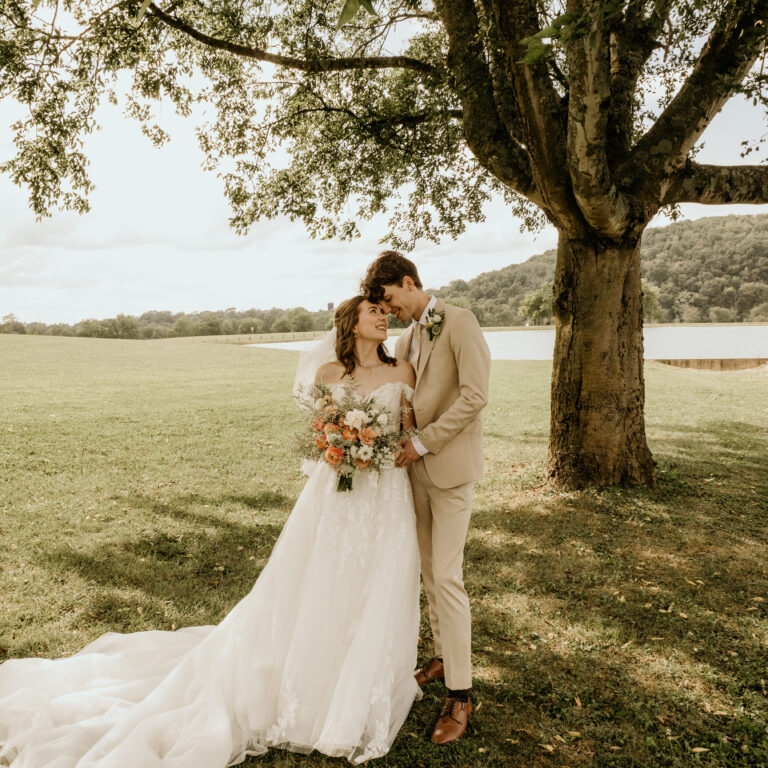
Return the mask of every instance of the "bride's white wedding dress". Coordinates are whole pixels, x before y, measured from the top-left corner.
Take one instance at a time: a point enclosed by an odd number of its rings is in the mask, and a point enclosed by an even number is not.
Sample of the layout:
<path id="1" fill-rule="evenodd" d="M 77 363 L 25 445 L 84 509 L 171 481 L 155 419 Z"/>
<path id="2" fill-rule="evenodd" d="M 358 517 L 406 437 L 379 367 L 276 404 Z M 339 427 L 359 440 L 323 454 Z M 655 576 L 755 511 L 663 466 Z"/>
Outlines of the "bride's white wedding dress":
<path id="1" fill-rule="evenodd" d="M 71 657 L 54 660 L 31 658 L 0 663 L 0 764 L 21 768 L 224 768 L 275 746 L 305 753 L 314 750 L 360 762 L 386 753 L 420 691 L 414 680 L 419 618 L 419 561 L 411 490 L 406 470 L 394 468 L 380 474 L 358 471 L 351 492 L 336 492 L 336 475 L 326 464 L 316 464 L 265 566 L 249 594 L 240 601 L 219 625 L 127 634 L 107 633 Z M 372 392 L 380 405 L 397 412 L 403 390 L 410 400 L 412 389 L 393 381 Z"/>

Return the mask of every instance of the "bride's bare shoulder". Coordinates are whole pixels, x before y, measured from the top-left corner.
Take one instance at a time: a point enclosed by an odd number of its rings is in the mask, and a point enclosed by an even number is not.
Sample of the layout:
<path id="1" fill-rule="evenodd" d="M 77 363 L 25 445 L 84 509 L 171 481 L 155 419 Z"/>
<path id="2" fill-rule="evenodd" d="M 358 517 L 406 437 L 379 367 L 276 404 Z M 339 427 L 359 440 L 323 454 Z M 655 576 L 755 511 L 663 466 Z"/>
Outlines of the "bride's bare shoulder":
<path id="1" fill-rule="evenodd" d="M 397 380 L 401 381 L 411 387 L 415 386 L 416 375 L 413 366 L 407 360 L 398 360 L 395 370 Z"/>
<path id="2" fill-rule="evenodd" d="M 324 380 L 326 383 L 330 383 L 340 381 L 345 372 L 344 366 L 339 361 L 334 361 L 323 364 L 319 367 L 315 375 L 314 384 Z"/>

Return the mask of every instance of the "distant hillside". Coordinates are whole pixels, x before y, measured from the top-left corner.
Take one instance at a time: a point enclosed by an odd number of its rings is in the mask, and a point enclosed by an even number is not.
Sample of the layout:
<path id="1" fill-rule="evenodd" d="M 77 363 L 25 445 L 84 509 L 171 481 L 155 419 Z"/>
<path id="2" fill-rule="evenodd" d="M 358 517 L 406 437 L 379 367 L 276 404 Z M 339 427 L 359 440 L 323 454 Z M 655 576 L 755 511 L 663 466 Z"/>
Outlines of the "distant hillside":
<path id="1" fill-rule="evenodd" d="M 645 316 L 646 322 L 697 322 L 768 321 L 768 215 L 730 216 L 675 223 L 646 231 L 641 245 Z M 15 333 L 145 339 L 200 335 L 300 332 L 326 329 L 332 325 L 332 311 L 309 312 L 302 307 L 289 309 L 262 309 L 206 311 L 186 314 L 152 310 L 139 316 L 120 315 L 103 320 L 86 319 L 74 325 L 62 324 L 22 323 L 11 313 L 2 317 L 0 333 Z M 556 252 L 551 249 L 524 262 L 482 274 L 470 281 L 458 280 L 431 292 L 452 303 L 472 309 L 483 327 L 553 323 L 551 303 Z M 402 325 L 392 317 L 392 327 Z"/>
<path id="2" fill-rule="evenodd" d="M 646 230 L 641 245 L 642 273 L 644 284 L 646 322 L 697 322 L 768 321 L 768 215 L 742 216 L 729 215 L 674 223 L 667 226 Z M 549 250 L 525 261 L 496 271 L 484 273 L 469 281 L 457 280 L 432 292 L 450 302 L 472 308 L 483 326 L 496 326 L 551 322 L 551 292 L 556 256 L 555 250 Z"/>

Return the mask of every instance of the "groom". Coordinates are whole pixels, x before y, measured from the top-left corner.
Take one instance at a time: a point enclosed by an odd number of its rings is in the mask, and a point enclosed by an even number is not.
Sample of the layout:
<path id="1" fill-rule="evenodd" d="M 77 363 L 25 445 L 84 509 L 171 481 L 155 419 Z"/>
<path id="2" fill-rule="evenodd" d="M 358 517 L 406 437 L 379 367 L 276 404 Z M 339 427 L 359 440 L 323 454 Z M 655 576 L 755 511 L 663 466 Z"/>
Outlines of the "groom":
<path id="1" fill-rule="evenodd" d="M 470 518 L 473 481 L 482 478 L 483 456 L 481 410 L 487 405 L 490 353 L 476 318 L 469 310 L 446 304 L 424 292 L 415 264 L 396 251 L 384 251 L 369 267 L 362 284 L 363 294 L 402 321 L 414 321 L 396 342 L 395 357 L 410 361 L 417 373 L 413 405 L 419 436 L 404 443 L 397 465 L 408 467 L 413 490 L 422 571 L 435 645 L 435 656 L 415 673 L 419 686 L 442 678 L 449 693 L 430 739 L 439 745 L 455 741 L 465 733 L 472 706 L 469 696 L 471 685 L 471 620 L 469 600 L 463 584 L 463 551 Z"/>

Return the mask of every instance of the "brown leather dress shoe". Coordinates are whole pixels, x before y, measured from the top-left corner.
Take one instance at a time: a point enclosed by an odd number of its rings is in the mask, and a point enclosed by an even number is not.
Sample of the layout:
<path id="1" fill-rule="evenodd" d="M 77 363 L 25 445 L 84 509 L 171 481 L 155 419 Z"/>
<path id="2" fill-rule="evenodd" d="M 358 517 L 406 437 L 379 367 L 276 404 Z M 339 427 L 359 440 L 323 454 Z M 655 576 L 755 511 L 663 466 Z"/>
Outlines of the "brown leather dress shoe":
<path id="1" fill-rule="evenodd" d="M 444 666 L 442 661 L 438 657 L 434 657 L 415 672 L 415 677 L 417 684 L 421 687 L 426 684 L 438 680 L 444 680 Z"/>
<path id="2" fill-rule="evenodd" d="M 437 744 L 446 744 L 457 740 L 463 736 L 467 728 L 469 716 L 472 710 L 472 705 L 470 701 L 464 702 L 448 697 L 440 713 L 431 738 L 431 742 Z"/>

